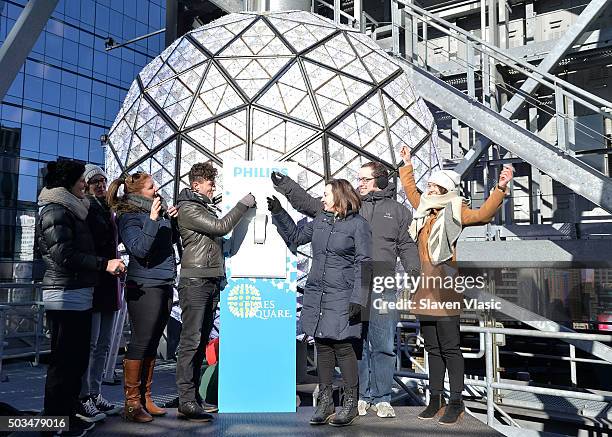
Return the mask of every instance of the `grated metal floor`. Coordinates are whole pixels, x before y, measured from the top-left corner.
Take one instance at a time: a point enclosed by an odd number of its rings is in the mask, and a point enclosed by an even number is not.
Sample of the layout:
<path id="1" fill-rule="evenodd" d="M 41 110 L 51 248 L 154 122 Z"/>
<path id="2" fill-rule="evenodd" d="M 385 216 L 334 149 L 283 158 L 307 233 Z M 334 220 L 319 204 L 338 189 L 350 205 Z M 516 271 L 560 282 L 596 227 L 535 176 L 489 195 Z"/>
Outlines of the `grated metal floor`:
<path id="1" fill-rule="evenodd" d="M 216 414 L 216 420 L 210 423 L 195 423 L 176 418 L 176 409 L 170 409 L 167 416 L 155 419 L 152 423 L 144 424 L 127 423 L 117 416 L 109 417 L 102 423 L 97 425 L 88 435 L 95 436 L 129 436 L 166 437 L 182 435 L 229 436 L 233 437 L 304 436 L 348 436 L 352 437 L 409 436 L 420 435 L 430 437 L 451 435 L 470 437 L 485 437 L 502 435 L 473 417 L 466 414 L 463 420 L 455 426 L 439 426 L 436 421 L 421 421 L 416 417 L 423 407 L 396 407 L 397 418 L 380 419 L 371 410 L 367 416 L 357 418 L 352 426 L 341 428 L 329 426 L 314 427 L 307 424 L 312 414 L 312 407 L 300 407 L 296 413 L 258 414 Z M 21 410 L 42 410 L 46 366 L 33 367 L 17 364 L 5 366 L 3 373 L 9 378 L 7 382 L 0 383 L 0 401 L 6 402 Z M 156 369 L 154 380 L 154 398 L 160 404 L 176 397 L 175 374 L 175 362 L 160 362 Z M 122 385 L 110 386 L 104 385 L 102 390 L 105 397 L 114 403 L 123 403 Z M 18 437 L 39 436 L 35 433 L 19 433 Z"/>

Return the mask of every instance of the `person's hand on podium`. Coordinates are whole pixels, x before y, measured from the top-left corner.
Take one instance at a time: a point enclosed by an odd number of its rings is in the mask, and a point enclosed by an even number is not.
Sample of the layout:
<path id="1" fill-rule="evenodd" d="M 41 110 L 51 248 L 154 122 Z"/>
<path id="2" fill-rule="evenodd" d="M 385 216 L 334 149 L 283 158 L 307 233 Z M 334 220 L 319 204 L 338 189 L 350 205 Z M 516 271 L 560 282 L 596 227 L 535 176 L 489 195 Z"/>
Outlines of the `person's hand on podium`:
<path id="1" fill-rule="evenodd" d="M 278 186 L 285 178 L 286 176 L 279 172 L 275 171 L 271 173 L 271 179 L 274 186 Z"/>
<path id="2" fill-rule="evenodd" d="M 256 200 L 254 196 L 250 193 L 249 193 L 238 202 L 241 203 L 248 207 L 248 208 L 252 208 L 256 207 Z"/>

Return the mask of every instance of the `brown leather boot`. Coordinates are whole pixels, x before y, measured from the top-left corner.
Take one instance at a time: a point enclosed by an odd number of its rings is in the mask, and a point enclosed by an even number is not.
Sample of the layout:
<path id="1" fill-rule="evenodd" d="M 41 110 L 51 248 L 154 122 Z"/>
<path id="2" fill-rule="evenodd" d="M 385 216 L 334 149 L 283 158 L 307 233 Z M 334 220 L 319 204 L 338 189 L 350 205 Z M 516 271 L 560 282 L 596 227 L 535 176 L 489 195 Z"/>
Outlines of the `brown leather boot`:
<path id="1" fill-rule="evenodd" d="M 141 386 L 141 401 L 145 407 L 146 411 L 153 416 L 162 416 L 167 413 L 166 409 L 157 406 L 153 401 L 151 397 L 151 390 L 152 380 L 155 363 L 155 357 L 151 358 L 145 358 L 143 361 L 143 369 L 142 378 L 143 382 Z"/>
<path id="2" fill-rule="evenodd" d="M 141 423 L 151 422 L 153 419 L 151 415 L 144 410 L 140 400 L 141 395 L 140 391 L 141 381 L 141 373 L 143 365 L 143 360 L 135 360 L 123 359 L 124 379 L 124 383 L 125 403 L 123 416 L 125 420 Z"/>

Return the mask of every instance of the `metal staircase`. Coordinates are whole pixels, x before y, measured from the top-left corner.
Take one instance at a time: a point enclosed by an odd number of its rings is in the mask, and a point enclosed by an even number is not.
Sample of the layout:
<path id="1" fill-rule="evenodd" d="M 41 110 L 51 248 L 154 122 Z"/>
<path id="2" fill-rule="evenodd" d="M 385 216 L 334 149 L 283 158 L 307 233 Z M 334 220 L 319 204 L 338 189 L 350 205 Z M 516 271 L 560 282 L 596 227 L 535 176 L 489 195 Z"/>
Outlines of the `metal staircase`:
<path id="1" fill-rule="evenodd" d="M 578 121 L 574 115 L 579 111 L 597 114 L 612 121 L 612 103 L 548 73 L 565 51 L 553 51 L 537 67 L 523 60 L 511 56 L 507 52 L 416 6 L 408 0 L 392 0 L 391 46 L 393 54 L 397 56 L 423 98 L 477 132 L 475 146 L 466 153 L 456 170 L 464 174 L 472 167 L 492 142 L 498 145 L 537 168 L 573 191 L 612 213 L 612 180 L 600 171 L 587 164 L 574 153 L 577 148 L 575 143 L 576 131 L 586 132 L 597 139 L 605 149 L 607 138 Z M 460 88 L 442 80 L 433 68 L 429 60 L 432 52 L 442 50 L 428 39 L 428 28 L 448 36 L 457 49 L 451 60 L 463 68 L 465 86 Z M 512 120 L 520 111 L 523 104 L 532 105 L 527 112 L 531 115 L 532 109 L 556 120 L 554 141 L 548 142 L 519 124 L 520 120 Z M 576 24 L 583 28 L 595 18 L 608 1 L 593 2 L 582 14 L 583 20 Z M 525 78 L 523 86 L 516 88 L 500 80 L 500 69 Z M 536 88 L 553 96 L 554 106 L 545 106 L 530 96 Z M 581 32 L 569 32 L 563 46 L 570 47 Z M 513 97 L 504 105 L 499 105 L 501 91 Z M 387 40 L 382 45 L 389 45 Z"/>

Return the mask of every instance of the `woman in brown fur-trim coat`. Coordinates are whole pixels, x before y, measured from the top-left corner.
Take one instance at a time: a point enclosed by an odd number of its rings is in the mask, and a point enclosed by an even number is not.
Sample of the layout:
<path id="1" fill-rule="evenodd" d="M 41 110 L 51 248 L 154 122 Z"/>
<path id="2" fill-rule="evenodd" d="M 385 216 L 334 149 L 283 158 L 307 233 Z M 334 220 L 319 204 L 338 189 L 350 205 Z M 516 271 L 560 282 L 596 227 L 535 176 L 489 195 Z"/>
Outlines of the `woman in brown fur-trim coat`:
<path id="1" fill-rule="evenodd" d="M 470 209 L 466 201 L 457 194 L 461 175 L 451 170 L 444 170 L 433 173 L 428 180 L 426 193 L 420 194 L 416 186 L 409 147 L 403 147 L 400 153 L 405 165 L 399 171 L 402 185 L 409 201 L 416 210 L 410 229 L 411 236 L 416 240 L 421 264 L 421 284 L 412 298 L 413 306 L 411 312 L 419 318 L 428 358 L 430 389 L 430 402 L 427 408 L 419 415 L 419 419 L 427 420 L 443 414 L 438 423 L 453 424 L 462 416 L 464 409 L 461 394 L 463 390 L 464 367 L 463 358 L 460 348 L 459 321 L 464 294 L 455 291 L 454 287 L 445 288 L 444 284 L 449 283 L 448 278 L 454 278 L 456 271 L 456 242 L 463 227 L 486 224 L 493 218 L 503 202 L 508 183 L 512 178 L 512 168 L 503 168 L 497 186 L 479 209 Z M 443 399 L 444 377 L 448 369 L 451 395 L 448 407 Z"/>

